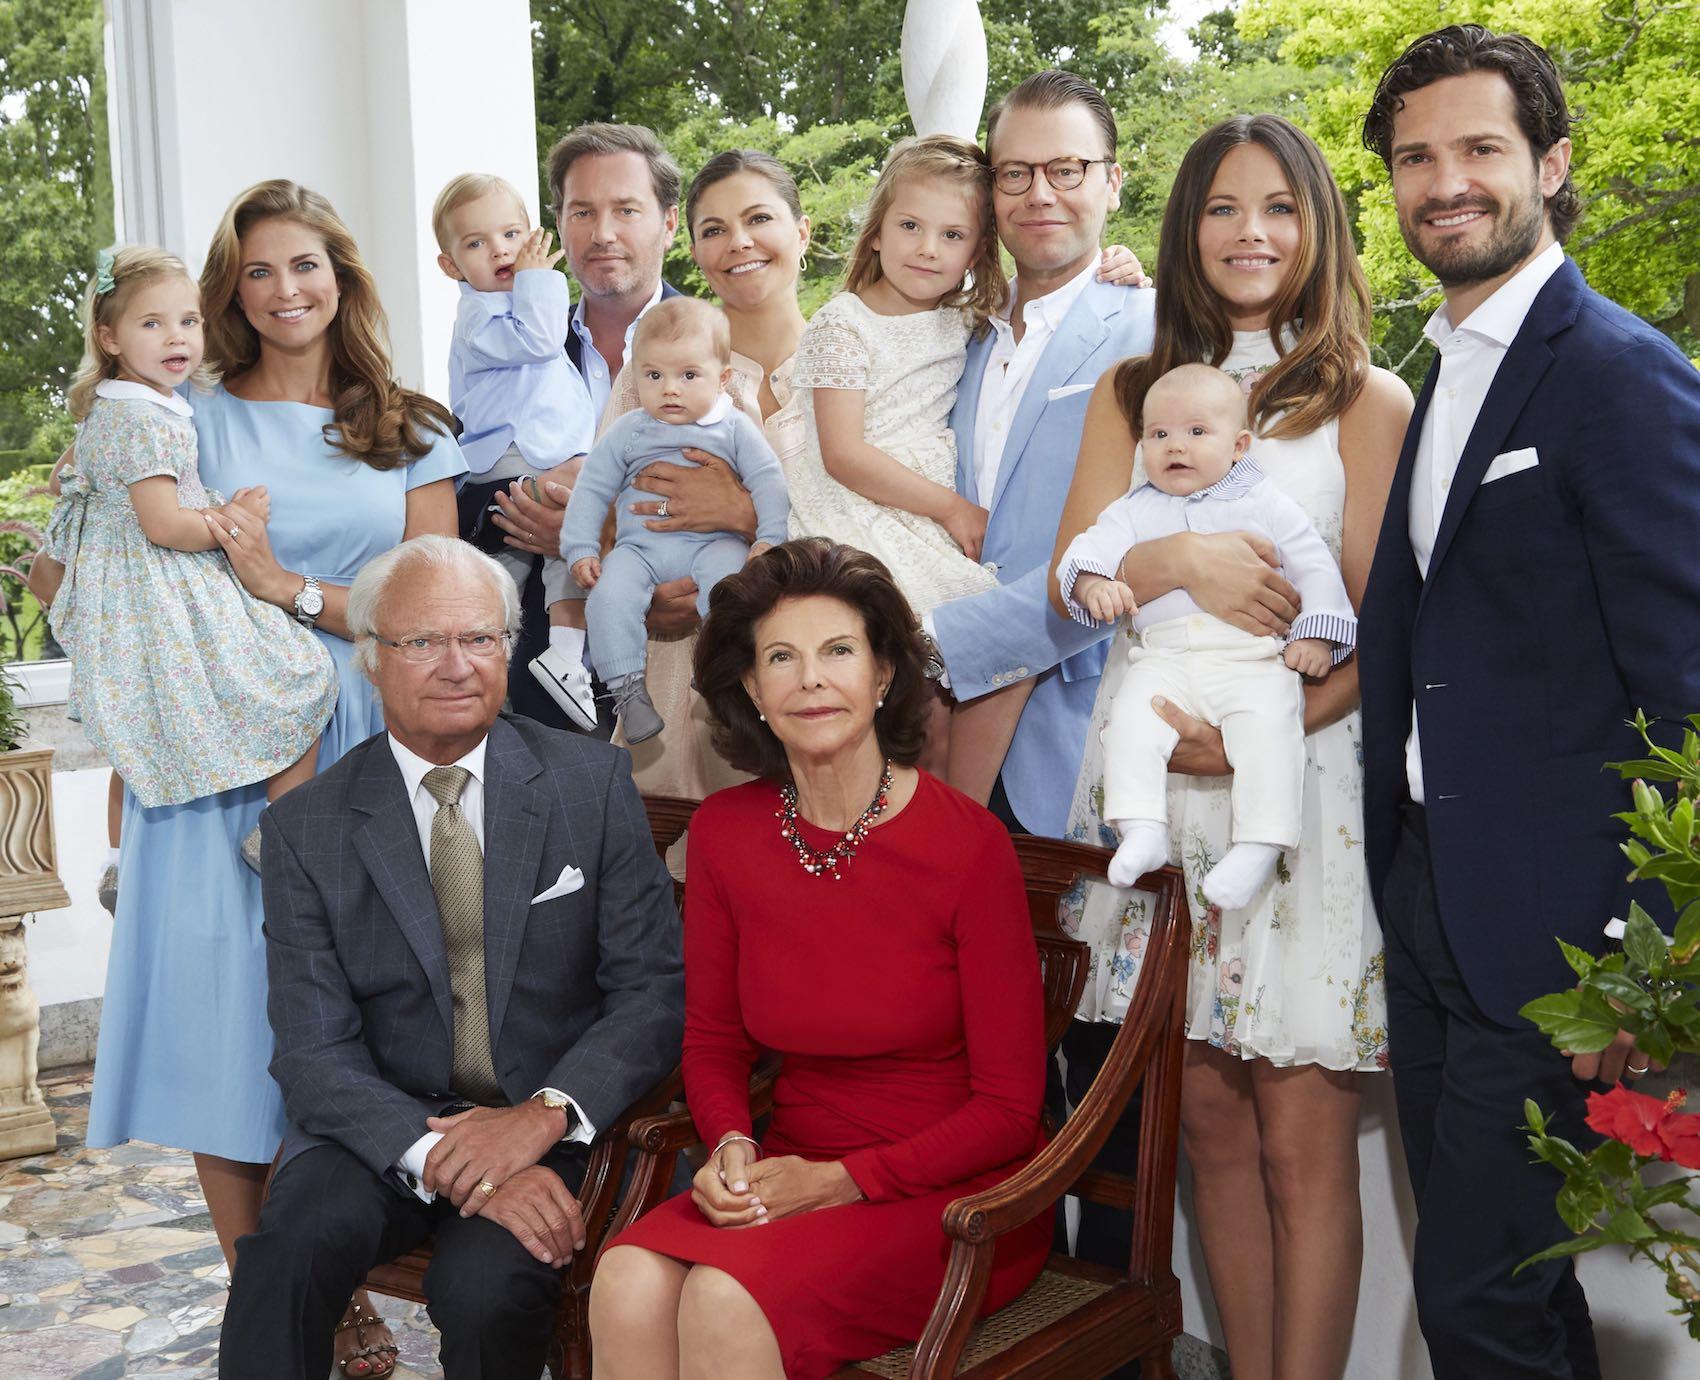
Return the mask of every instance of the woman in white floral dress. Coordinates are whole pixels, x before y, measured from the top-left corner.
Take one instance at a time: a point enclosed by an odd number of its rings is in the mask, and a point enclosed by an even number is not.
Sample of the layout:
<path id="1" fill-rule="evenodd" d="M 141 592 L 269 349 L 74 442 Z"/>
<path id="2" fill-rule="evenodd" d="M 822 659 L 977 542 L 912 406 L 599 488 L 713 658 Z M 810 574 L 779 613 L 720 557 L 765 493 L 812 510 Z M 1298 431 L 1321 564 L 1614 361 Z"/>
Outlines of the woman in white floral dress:
<path id="1" fill-rule="evenodd" d="M 1181 732 L 1170 774 L 1171 861 L 1184 869 L 1193 921 L 1182 1116 L 1200 1234 L 1236 1380 L 1327 1380 L 1344 1370 L 1362 1258 L 1356 1133 L 1359 1073 L 1386 1068 L 1382 948 L 1362 857 L 1360 738 L 1356 664 L 1350 660 L 1306 689 L 1307 760 L 1301 843 L 1285 853 L 1273 881 L 1246 907 L 1225 914 L 1204 900 L 1198 882 L 1230 844 L 1229 782 L 1219 732 L 1169 706 L 1160 711 Z M 1369 292 L 1354 255 L 1344 203 L 1315 144 L 1287 121 L 1268 115 L 1230 119 L 1199 138 L 1182 162 L 1164 218 L 1154 354 L 1105 376 L 1094 397 L 1057 552 L 1140 476 L 1134 440 L 1145 384 L 1178 364 L 1203 358 L 1235 375 L 1249 394 L 1259 466 L 1307 511 L 1338 560 L 1354 604 L 1360 602 L 1412 399 L 1401 380 L 1368 364 Z M 1206 611 L 1255 633 L 1283 633 L 1297 611 L 1275 554 L 1242 533 L 1208 537 L 1189 532 L 1130 550 L 1122 570 L 1141 603 L 1183 586 Z M 1116 1022 L 1125 1014 L 1144 952 L 1151 898 L 1102 886 L 1075 896 L 1070 924 L 1094 951 L 1081 1019 Z M 1070 838 L 1115 845 L 1102 814 L 1101 724 L 1128 662 L 1111 653 L 1070 818 Z"/>

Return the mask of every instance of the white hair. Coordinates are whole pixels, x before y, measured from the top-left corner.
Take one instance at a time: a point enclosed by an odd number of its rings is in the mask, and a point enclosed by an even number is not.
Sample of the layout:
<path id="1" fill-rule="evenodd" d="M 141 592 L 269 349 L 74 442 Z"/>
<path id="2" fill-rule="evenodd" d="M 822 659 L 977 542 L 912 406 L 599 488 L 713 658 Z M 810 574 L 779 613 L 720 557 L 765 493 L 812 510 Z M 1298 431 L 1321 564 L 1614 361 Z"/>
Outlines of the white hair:
<path id="1" fill-rule="evenodd" d="M 354 657 L 356 666 L 370 677 L 376 669 L 378 624 L 383 601 L 395 576 L 405 567 L 418 566 L 479 576 L 491 582 L 500 596 L 503 627 L 516 639 L 521 626 L 521 604 L 515 581 L 495 559 L 459 539 L 438 535 L 421 535 L 405 541 L 368 562 L 359 572 L 349 590 L 345 618 L 355 644 Z"/>

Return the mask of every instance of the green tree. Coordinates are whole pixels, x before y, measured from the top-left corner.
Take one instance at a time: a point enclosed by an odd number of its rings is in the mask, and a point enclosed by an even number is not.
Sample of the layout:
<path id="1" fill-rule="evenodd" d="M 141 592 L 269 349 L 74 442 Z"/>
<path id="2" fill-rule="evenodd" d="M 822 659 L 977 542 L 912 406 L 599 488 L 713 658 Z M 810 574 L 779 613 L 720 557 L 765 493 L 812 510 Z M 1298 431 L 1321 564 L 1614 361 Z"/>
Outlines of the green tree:
<path id="1" fill-rule="evenodd" d="M 113 211 L 107 132 L 101 5 L 90 0 L 0 0 L 0 240 L 6 248 L 6 272 L 0 276 L 0 472 L 56 453 L 69 433 L 62 412 L 63 391 L 82 354 L 78 304 L 98 249 L 113 239 Z"/>
<path id="2" fill-rule="evenodd" d="M 1336 0 L 1246 0 L 1238 25 L 1242 38 L 1257 42 L 1279 37 L 1281 57 L 1304 71 L 1326 66 L 1340 77 L 1309 100 L 1310 126 L 1357 209 L 1364 261 L 1378 299 L 1378 326 L 1392 363 L 1417 373 L 1418 322 L 1438 301 L 1435 282 L 1409 256 L 1398 231 L 1386 170 L 1361 144 L 1361 121 L 1381 72 L 1414 36 L 1465 18 L 1498 30 L 1525 33 L 1548 48 L 1566 79 L 1568 98 L 1576 115 L 1574 176 L 1587 208 L 1567 245 L 1594 287 L 1672 334 L 1693 355 L 1700 346 L 1700 111 L 1700 93 L 1687 69 L 1700 46 L 1700 10 L 1675 0 L 1505 0 L 1473 6 L 1463 15 L 1450 0 L 1386 0 L 1374 6 L 1340 6 Z"/>

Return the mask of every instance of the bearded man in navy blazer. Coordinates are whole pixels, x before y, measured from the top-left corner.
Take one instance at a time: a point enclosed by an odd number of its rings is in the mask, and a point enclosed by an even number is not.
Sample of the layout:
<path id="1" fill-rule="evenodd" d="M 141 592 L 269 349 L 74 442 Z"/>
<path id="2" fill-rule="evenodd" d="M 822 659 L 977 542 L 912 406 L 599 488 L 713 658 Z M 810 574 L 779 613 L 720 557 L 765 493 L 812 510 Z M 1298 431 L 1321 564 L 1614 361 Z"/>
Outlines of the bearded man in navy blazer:
<path id="1" fill-rule="evenodd" d="M 1628 807 L 1625 785 L 1601 764 L 1641 754 L 1627 722 L 1638 708 L 1673 725 L 1700 705 L 1700 374 L 1663 335 L 1589 289 L 1560 246 L 1582 209 L 1570 177 L 1569 119 L 1560 78 L 1548 54 L 1526 38 L 1463 24 L 1419 38 L 1385 73 L 1365 123 L 1365 143 L 1389 165 L 1404 241 L 1446 291 L 1425 332 L 1439 349 L 1418 401 L 1392 488 L 1360 618 L 1368 865 L 1385 929 L 1390 1043 L 1402 1135 L 1419 1212 L 1414 1270 L 1419 1315 L 1437 1377 L 1558 1379 L 1601 1375 L 1585 1297 L 1569 1261 L 1512 1273 L 1518 1262 L 1566 1235 L 1554 1205 L 1557 1175 L 1532 1165 L 1519 1125 L 1525 1096 L 1552 1113 L 1557 1134 L 1580 1138 L 1587 1082 L 1646 1072 L 1647 1060 L 1624 1035 L 1606 1053 L 1565 1061 L 1518 1011 L 1524 1003 L 1571 981 L 1554 936 L 1597 952 L 1607 920 L 1624 914 L 1629 895 L 1613 812 Z"/>

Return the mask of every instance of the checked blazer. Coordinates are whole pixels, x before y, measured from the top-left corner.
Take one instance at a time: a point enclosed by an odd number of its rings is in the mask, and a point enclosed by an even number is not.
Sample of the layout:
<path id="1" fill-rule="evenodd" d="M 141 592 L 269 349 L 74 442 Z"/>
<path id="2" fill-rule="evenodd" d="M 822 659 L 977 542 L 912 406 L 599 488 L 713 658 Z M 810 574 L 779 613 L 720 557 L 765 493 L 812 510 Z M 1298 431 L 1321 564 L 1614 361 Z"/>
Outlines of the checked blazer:
<path id="1" fill-rule="evenodd" d="M 547 1085 L 572 1095 L 594 1127 L 605 1127 L 678 1063 L 682 1038 L 683 990 L 680 919 L 623 749 L 504 715 L 489 728 L 485 761 L 484 866 L 486 988 L 494 1066 L 504 1094 L 516 1104 Z M 280 1163 L 319 1143 L 338 1143 L 392 1183 L 394 1163 L 427 1129 L 424 1120 L 451 1099 L 452 1005 L 445 941 L 411 806 L 386 734 L 378 734 L 270 807 L 262 817 L 269 1013 L 276 1043 L 270 1070 L 282 1090 L 289 1122 Z M 583 872 L 583 887 L 532 906 L 569 865 Z"/>

